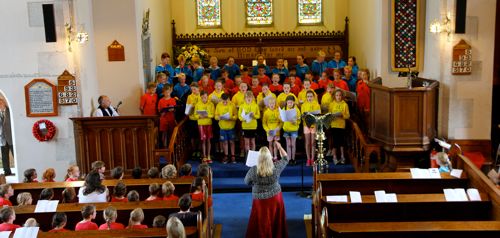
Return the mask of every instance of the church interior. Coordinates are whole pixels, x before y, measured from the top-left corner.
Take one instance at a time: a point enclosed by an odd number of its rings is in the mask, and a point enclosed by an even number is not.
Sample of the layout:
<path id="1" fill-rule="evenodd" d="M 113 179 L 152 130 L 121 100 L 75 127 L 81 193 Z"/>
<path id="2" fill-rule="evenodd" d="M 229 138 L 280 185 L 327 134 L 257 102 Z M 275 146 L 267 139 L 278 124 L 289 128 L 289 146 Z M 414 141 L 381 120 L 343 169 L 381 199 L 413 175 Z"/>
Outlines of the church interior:
<path id="1" fill-rule="evenodd" d="M 256 237 L 500 237 L 500 6 L 496 0 L 131 0 L 2 0 L 0 6 L 0 138 L 2 162 L 0 170 L 0 222 L 0 231 L 12 231 L 1 225 L 21 225 L 15 232 L 32 232 L 31 237 L 63 237 L 64 233 L 48 233 L 54 229 L 67 229 L 75 237 Z M 266 220 L 261 212 L 270 207 L 256 190 L 260 183 L 247 181 L 254 166 L 260 180 L 264 145 L 268 147 L 279 189 L 275 196 L 283 210 L 271 212 L 276 218 Z M 112 205 L 116 221 L 133 227 L 133 214 L 139 207 L 146 230 L 133 229 L 96 231 L 77 230 L 85 208 L 92 208 L 96 225 L 107 224 L 106 212 Z M 185 194 L 191 195 L 187 209 L 194 213 L 194 224 L 184 224 L 183 235 L 175 236 L 168 216 L 183 209 L 181 201 Z M 104 202 L 85 203 L 81 200 L 94 172 L 99 176 L 108 196 Z M 134 191 L 141 198 L 127 203 L 112 201 L 115 192 L 126 185 L 126 192 Z M 64 226 L 53 226 L 58 213 L 64 213 Z M 29 204 L 22 205 L 22 194 L 30 194 Z M 165 202 L 168 194 L 174 195 L 173 186 L 178 200 Z M 65 199 L 68 187 L 74 193 L 71 202 Z M 31 230 L 28 220 L 34 218 L 38 228 Z M 53 197 L 42 198 L 45 189 L 51 190 Z M 69 180 L 75 168 L 79 169 L 78 176 Z M 163 218 L 162 226 L 155 225 L 160 214 Z"/>

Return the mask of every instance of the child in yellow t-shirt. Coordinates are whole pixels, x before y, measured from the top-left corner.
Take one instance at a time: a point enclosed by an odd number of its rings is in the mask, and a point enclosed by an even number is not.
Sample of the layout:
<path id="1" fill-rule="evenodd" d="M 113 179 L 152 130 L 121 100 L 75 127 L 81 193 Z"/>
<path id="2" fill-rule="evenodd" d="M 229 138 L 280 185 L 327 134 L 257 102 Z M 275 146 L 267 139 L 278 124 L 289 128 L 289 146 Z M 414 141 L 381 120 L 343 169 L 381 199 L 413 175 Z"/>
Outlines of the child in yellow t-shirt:
<path id="1" fill-rule="evenodd" d="M 229 151 L 228 144 L 230 145 L 231 153 L 231 162 L 236 164 L 235 155 L 235 143 L 234 145 L 235 134 L 234 129 L 237 117 L 237 112 L 235 107 L 233 103 L 229 99 L 229 95 L 224 92 L 221 96 L 221 102 L 217 106 L 215 112 L 215 120 L 219 120 L 220 135 L 219 139 L 223 146 L 224 156 L 223 163 L 226 164 L 228 163 L 228 153 Z"/>
<path id="2" fill-rule="evenodd" d="M 280 117 L 280 113 L 276 105 L 276 98 L 272 96 L 268 101 L 267 107 L 264 112 L 262 120 L 262 125 L 266 133 L 267 139 L 269 143 L 269 149 L 273 156 L 273 159 L 276 160 L 277 158 L 277 149 L 275 146 L 275 142 L 279 142 L 280 136 L 280 131 L 283 124 Z"/>
<path id="3" fill-rule="evenodd" d="M 223 93 L 225 93 L 222 80 L 221 81 L 220 79 L 215 81 L 215 85 L 214 90 L 213 92 L 209 94 L 208 98 L 214 105 L 214 107 L 218 107 L 217 106 L 221 100 L 221 97 Z M 219 136 L 220 129 L 218 124 L 214 120 L 212 126 L 213 131 L 213 135 L 215 144 L 215 149 L 216 153 L 222 153 L 223 149 L 223 143 L 219 140 L 220 134 Z"/>
<path id="4" fill-rule="evenodd" d="M 331 123 L 331 132 L 333 144 L 333 147 L 331 148 L 331 152 L 333 156 L 333 160 L 335 164 L 339 163 L 337 159 L 336 148 L 340 147 L 341 157 L 340 163 L 344 165 L 345 161 L 344 151 L 345 137 L 345 120 L 350 117 L 349 110 L 347 103 L 343 99 L 344 94 L 342 90 L 338 89 L 335 92 L 335 99 L 329 106 L 329 113 L 336 113 L 340 112 L 342 115 L 334 119 Z"/>
<path id="5" fill-rule="evenodd" d="M 316 130 L 315 126 L 308 127 L 304 121 L 303 125 L 303 129 L 305 140 L 305 146 L 307 159 L 306 166 L 310 166 L 314 163 L 315 142 L 315 138 Z M 301 109 L 302 114 L 306 113 L 317 114 L 321 113 L 321 110 L 320 106 L 315 98 L 314 91 L 308 90 L 306 94 L 306 101 L 302 104 Z"/>
<path id="6" fill-rule="evenodd" d="M 190 107 L 190 109 L 186 111 L 186 115 L 190 117 L 188 121 L 186 121 L 186 128 L 188 133 L 191 137 L 191 148 L 193 148 L 193 152 L 192 157 L 199 157 L 201 156 L 200 151 L 200 143 L 196 143 L 197 138 L 199 138 L 198 135 L 199 131 L 198 129 L 197 120 L 195 116 L 194 109 L 195 105 L 200 101 L 201 101 L 198 85 L 196 82 L 190 83 L 191 93 L 187 98 L 186 107 Z"/>
<path id="7" fill-rule="evenodd" d="M 296 144 L 296 139 L 298 136 L 298 131 L 301 120 L 301 114 L 299 108 L 295 104 L 296 99 L 294 95 L 290 95 L 286 97 L 286 106 L 285 110 L 296 110 L 296 116 L 294 120 L 288 121 L 284 121 L 283 126 L 284 133 L 283 134 L 286 140 L 287 148 L 287 152 L 290 158 L 290 164 L 295 166 L 296 162 L 295 160 Z"/>
<path id="8" fill-rule="evenodd" d="M 330 104 L 333 100 L 333 95 L 335 87 L 333 83 L 329 83 L 327 86 L 326 91 L 322 96 L 321 101 L 321 105 L 320 103 L 322 113 L 324 113 L 328 112 L 328 109 Z"/>
<path id="9" fill-rule="evenodd" d="M 298 102 L 300 107 L 306 100 L 307 100 L 306 95 L 309 90 L 311 90 L 313 94 L 315 102 L 316 100 L 317 102 L 317 93 L 312 90 L 311 89 L 311 81 L 307 79 L 306 78 L 303 82 L 303 88 L 299 94 L 298 95 Z"/>
<path id="10" fill-rule="evenodd" d="M 285 81 L 283 85 L 283 92 L 279 94 L 279 95 L 277 98 L 277 103 L 278 107 L 282 108 L 286 106 L 287 97 L 289 96 L 293 96 L 294 100 L 297 101 L 297 99 L 295 95 L 289 90 L 291 90 L 291 86 L 290 82 L 286 81 Z"/>
<path id="11" fill-rule="evenodd" d="M 257 121 L 260 117 L 260 111 L 258 106 L 255 102 L 253 93 L 249 90 L 245 95 L 245 102 L 240 105 L 238 113 L 239 120 L 241 121 L 245 145 L 245 152 L 248 152 L 248 150 L 255 150 L 256 146 L 255 141 L 257 126 Z"/>
<path id="12" fill-rule="evenodd" d="M 208 100 L 208 94 L 205 90 L 200 93 L 201 97 L 201 101 L 196 104 L 195 109 L 195 116 L 198 122 L 198 126 L 200 137 L 202 144 L 202 154 L 203 158 L 202 162 L 207 163 L 212 163 L 210 156 L 210 152 L 211 146 L 210 140 L 212 137 L 212 120 L 214 117 L 214 113 L 215 109 L 213 103 Z"/>

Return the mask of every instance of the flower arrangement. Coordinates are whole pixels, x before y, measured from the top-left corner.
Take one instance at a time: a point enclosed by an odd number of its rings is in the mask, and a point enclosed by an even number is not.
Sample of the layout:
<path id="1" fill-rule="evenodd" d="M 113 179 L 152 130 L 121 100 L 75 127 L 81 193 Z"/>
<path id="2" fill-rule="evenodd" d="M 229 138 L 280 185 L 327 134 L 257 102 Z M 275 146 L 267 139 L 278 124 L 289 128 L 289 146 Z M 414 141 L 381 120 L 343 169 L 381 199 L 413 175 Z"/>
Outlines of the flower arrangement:
<path id="1" fill-rule="evenodd" d="M 33 135 L 38 141 L 42 142 L 51 140 L 54 136 L 56 132 L 56 128 L 54 124 L 51 121 L 47 120 L 38 120 L 33 126 L 32 131 Z M 40 126 L 41 124 L 45 124 L 46 132 L 41 130 Z"/>
<path id="2" fill-rule="evenodd" d="M 200 47 L 196 45 L 190 43 L 186 45 L 181 47 L 176 47 L 174 52 L 177 60 L 177 57 L 181 54 L 185 56 L 186 60 L 186 65 L 191 65 L 191 61 L 193 57 L 199 57 L 203 66 L 204 64 L 205 66 L 209 64 L 209 56 L 207 52 Z"/>

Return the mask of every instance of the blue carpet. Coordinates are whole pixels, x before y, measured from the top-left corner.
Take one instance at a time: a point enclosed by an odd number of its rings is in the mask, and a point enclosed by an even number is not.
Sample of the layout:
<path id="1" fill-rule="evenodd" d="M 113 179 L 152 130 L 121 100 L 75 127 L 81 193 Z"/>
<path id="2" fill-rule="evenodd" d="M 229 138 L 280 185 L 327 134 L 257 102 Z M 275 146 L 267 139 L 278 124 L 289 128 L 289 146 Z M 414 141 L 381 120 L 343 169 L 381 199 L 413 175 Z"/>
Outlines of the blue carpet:
<path id="1" fill-rule="evenodd" d="M 214 208 L 214 220 L 215 224 L 222 224 L 222 237 L 224 238 L 228 237 L 232 238 L 245 237 L 246 230 L 251 210 L 252 202 L 252 197 L 251 193 L 218 193 L 213 194 Z M 290 238 L 298 237 L 302 238 L 306 237 L 306 232 L 303 218 L 304 214 L 311 214 L 311 200 L 297 196 L 295 192 L 283 192 L 283 196 L 286 212 L 288 232 Z"/>

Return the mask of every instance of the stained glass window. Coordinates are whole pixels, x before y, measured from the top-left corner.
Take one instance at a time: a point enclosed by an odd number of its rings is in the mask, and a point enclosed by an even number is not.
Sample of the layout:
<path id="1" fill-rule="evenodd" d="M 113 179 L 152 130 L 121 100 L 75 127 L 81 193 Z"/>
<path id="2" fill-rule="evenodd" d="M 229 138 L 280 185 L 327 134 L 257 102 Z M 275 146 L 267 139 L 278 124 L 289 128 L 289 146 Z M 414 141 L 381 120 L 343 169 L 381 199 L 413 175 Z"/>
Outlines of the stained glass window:
<path id="1" fill-rule="evenodd" d="M 322 22 L 322 0 L 298 0 L 298 23 L 301 24 L 318 24 Z"/>
<path id="2" fill-rule="evenodd" d="M 206 28 L 219 27 L 221 26 L 221 17 L 220 4 L 220 0 L 197 0 L 197 23 L 198 27 L 202 27 Z"/>
<path id="3" fill-rule="evenodd" d="M 246 0 L 247 5 L 246 6 L 246 10 L 247 24 L 250 25 L 271 25 L 273 22 L 273 11 L 272 0 Z"/>

